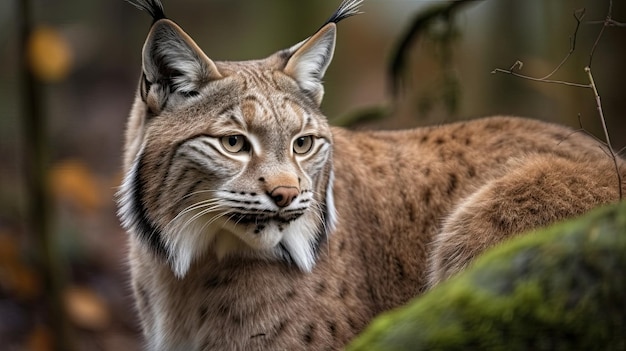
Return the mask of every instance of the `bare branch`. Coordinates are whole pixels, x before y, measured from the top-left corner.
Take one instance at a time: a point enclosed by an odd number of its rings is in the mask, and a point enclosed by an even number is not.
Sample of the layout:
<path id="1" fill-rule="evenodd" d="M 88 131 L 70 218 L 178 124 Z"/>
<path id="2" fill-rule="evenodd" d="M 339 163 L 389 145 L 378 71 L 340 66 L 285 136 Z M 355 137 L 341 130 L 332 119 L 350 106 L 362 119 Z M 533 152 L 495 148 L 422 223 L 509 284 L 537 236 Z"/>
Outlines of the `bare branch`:
<path id="1" fill-rule="evenodd" d="M 576 87 L 583 88 L 590 88 L 592 87 L 588 84 L 575 83 L 566 81 L 545 79 L 543 78 L 538 78 L 517 73 L 513 72 L 512 70 L 508 70 L 496 68 L 491 72 L 492 74 L 499 73 L 503 73 L 512 75 L 519 78 L 540 82 L 544 83 L 559 84 Z"/>
<path id="2" fill-rule="evenodd" d="M 572 35 L 570 37 L 570 49 L 563 59 L 561 61 L 550 73 L 543 77 L 539 78 L 521 74 L 514 72 L 514 69 L 521 70 L 523 66 L 523 62 L 518 60 L 507 70 L 498 68 L 494 69 L 491 73 L 493 74 L 498 73 L 504 73 L 512 75 L 519 78 L 545 83 L 558 84 L 582 88 L 591 88 L 590 84 L 584 84 L 569 82 L 568 81 L 554 80 L 548 79 L 552 76 L 566 63 L 576 48 L 577 37 L 581 22 L 584 17 L 586 12 L 585 8 L 582 8 L 574 11 L 573 16 L 576 21 L 576 25 Z"/>
<path id="3" fill-rule="evenodd" d="M 600 31 L 592 47 L 589 57 L 589 61 L 587 67 L 591 68 L 592 66 L 593 57 L 595 53 L 595 51 L 604 33 L 605 29 L 609 26 L 614 25 L 613 23 L 618 23 L 620 22 L 613 21 L 612 18 L 613 0 L 609 0 L 609 6 L 607 14 Z"/>
<path id="4" fill-rule="evenodd" d="M 622 179 L 617 160 L 617 156 L 614 150 L 613 150 L 609 135 L 608 128 L 607 128 L 600 97 L 596 86 L 593 77 L 592 72 L 590 67 L 585 67 L 585 72 L 587 73 L 590 84 L 593 90 L 596 102 L 596 106 L 598 111 L 606 141 L 607 148 L 615 167 L 618 181 L 618 186 L 619 198 L 622 199 L 623 198 L 622 187 Z"/>
<path id="5" fill-rule="evenodd" d="M 613 19 L 608 19 L 610 20 L 589 21 L 585 23 L 590 24 L 603 24 L 604 26 L 611 27 L 626 27 L 626 22 L 623 22 L 617 21 Z"/>
<path id="6" fill-rule="evenodd" d="M 606 28 L 610 26 L 626 26 L 626 24 L 615 21 L 612 18 L 613 0 L 609 0 L 609 7 L 605 20 L 601 22 L 603 25 L 595 40 L 593 45 L 590 51 L 588 65 L 584 68 L 590 84 L 582 84 L 548 79 L 560 69 L 566 62 L 575 50 L 578 31 L 585 14 L 585 8 L 574 11 L 574 17 L 576 21 L 576 26 L 572 36 L 570 38 L 570 49 L 561 62 L 547 75 L 540 78 L 529 76 L 514 72 L 514 70 L 521 70 L 523 66 L 523 62 L 517 60 L 508 70 L 496 68 L 490 73 L 506 73 L 520 78 L 545 83 L 552 83 L 584 88 L 589 88 L 593 90 L 597 109 L 604 133 L 605 142 L 593 136 L 599 143 L 603 151 L 612 161 L 615 168 L 618 182 L 619 199 L 623 199 L 622 182 L 622 177 L 618 163 L 618 156 L 624 149 L 617 152 L 613 149 L 605 119 L 600 97 L 592 75 L 591 66 L 595 52 Z M 581 122 L 579 113 L 579 120 L 582 130 L 584 130 Z"/>
<path id="7" fill-rule="evenodd" d="M 581 22 L 584 17 L 586 12 L 586 8 L 582 8 L 575 11 L 573 15 L 576 21 L 576 27 L 571 37 L 570 35 L 570 50 L 558 65 L 554 69 L 554 70 L 544 77 L 540 78 L 542 80 L 547 80 L 561 68 L 569 58 L 575 50 L 576 46 L 576 42 L 578 31 L 580 27 Z"/>
<path id="8" fill-rule="evenodd" d="M 582 133 L 593 139 L 599 144 L 602 146 L 607 146 L 605 141 L 599 138 L 584 128 L 581 115 L 580 112 L 577 116 L 579 124 L 579 129 L 574 130 L 567 135 L 561 140 L 556 144 L 559 145 L 573 135 L 580 133 Z M 601 147 L 601 149 L 606 155 L 610 157 L 610 155 L 605 149 Z"/>

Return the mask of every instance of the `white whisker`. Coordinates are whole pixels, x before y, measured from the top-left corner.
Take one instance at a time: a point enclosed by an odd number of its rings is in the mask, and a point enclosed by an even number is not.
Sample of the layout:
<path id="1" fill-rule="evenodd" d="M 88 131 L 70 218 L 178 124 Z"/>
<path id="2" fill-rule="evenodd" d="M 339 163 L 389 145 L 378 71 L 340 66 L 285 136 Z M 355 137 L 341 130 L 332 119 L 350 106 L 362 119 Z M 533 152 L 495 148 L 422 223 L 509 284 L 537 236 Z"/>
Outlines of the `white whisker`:
<path id="1" fill-rule="evenodd" d="M 223 212 L 222 212 L 217 215 L 213 217 L 208 221 L 204 224 L 202 226 L 200 229 L 200 231 L 204 231 L 204 229 L 212 224 L 219 219 L 229 214 L 231 212 L 228 210 Z M 225 223 L 223 224 L 222 225 L 222 229 L 223 227 Z"/>
<path id="2" fill-rule="evenodd" d="M 205 200 L 194 203 L 181 211 L 171 220 L 168 223 L 165 227 L 165 228 L 169 228 L 172 223 L 174 222 L 184 215 L 192 211 L 194 211 L 201 208 L 205 206 L 209 206 L 217 203 L 220 201 L 217 199 L 208 199 L 210 200 Z"/>
<path id="3" fill-rule="evenodd" d="M 181 226 L 181 230 L 185 228 L 195 221 L 199 218 L 204 216 L 205 215 L 215 211 L 223 207 L 222 205 L 218 204 L 212 206 L 204 208 L 202 210 L 195 214 L 190 218 Z"/>

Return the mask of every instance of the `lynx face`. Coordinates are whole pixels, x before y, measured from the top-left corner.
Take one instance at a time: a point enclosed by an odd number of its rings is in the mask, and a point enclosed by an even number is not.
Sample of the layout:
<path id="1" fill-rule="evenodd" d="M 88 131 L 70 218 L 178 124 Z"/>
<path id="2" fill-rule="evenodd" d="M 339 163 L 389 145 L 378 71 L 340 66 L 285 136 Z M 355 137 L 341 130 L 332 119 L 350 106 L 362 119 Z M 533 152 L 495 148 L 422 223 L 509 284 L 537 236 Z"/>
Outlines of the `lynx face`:
<path id="1" fill-rule="evenodd" d="M 313 266 L 318 245 L 333 227 L 335 221 L 332 186 L 332 137 L 326 119 L 318 109 L 324 92 L 320 81 L 332 57 L 335 41 L 335 23 L 349 13 L 339 13 L 310 38 L 263 60 L 240 62 L 212 62 L 175 23 L 164 18 L 158 6 L 147 4 L 144 8 L 154 13 L 155 20 L 143 50 L 143 71 L 138 97 L 131 115 L 127 134 L 126 173 L 120 192 L 120 216 L 125 227 L 153 251 L 167 260 L 178 277 L 184 276 L 195 259 L 203 255 L 215 255 L 220 259 L 233 254 L 251 258 L 285 260 L 308 272 Z"/>

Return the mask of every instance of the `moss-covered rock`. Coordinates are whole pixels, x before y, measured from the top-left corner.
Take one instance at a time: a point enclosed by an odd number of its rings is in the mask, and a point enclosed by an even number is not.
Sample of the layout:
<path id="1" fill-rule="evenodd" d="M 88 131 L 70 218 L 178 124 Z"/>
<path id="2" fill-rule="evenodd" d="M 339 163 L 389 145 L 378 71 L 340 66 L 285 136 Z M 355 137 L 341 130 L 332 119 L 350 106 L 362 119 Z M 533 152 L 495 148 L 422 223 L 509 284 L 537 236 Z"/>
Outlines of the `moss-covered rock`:
<path id="1" fill-rule="evenodd" d="M 559 224 L 513 240 L 486 253 L 469 269 L 416 299 L 407 306 L 380 316 L 347 349 L 351 351 L 364 350 L 507 350 L 626 350 L 626 202 L 596 210 L 576 220 Z"/>

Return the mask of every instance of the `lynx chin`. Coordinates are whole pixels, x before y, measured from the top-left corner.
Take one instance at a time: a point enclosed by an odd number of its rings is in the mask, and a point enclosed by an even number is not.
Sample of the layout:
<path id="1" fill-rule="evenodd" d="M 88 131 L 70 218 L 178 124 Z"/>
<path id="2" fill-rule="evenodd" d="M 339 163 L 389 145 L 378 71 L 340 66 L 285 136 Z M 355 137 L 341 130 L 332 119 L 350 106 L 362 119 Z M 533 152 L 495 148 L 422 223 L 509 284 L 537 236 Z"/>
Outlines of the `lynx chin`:
<path id="1" fill-rule="evenodd" d="M 331 127 L 319 108 L 325 91 L 321 81 L 333 56 L 338 22 L 359 12 L 360 0 L 345 0 L 331 17 L 309 38 L 263 59 L 237 62 L 215 61 L 208 57 L 179 26 L 166 17 L 160 0 L 128 0 L 151 14 L 154 20 L 143 47 L 141 76 L 126 132 L 124 179 L 118 194 L 119 216 L 129 235 L 129 258 L 133 289 L 147 350 L 340 350 L 377 314 L 399 305 L 464 268 L 484 250 L 524 231 L 579 215 L 602 204 L 619 201 L 614 164 L 594 140 L 564 127 L 528 119 L 500 116 L 447 125 L 400 131 L 352 131 Z M 619 159 L 620 172 L 626 180 L 626 163 Z"/>

